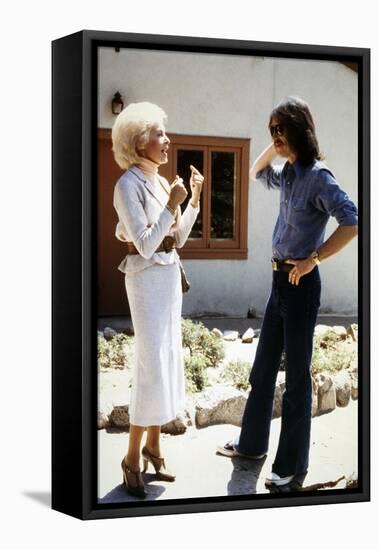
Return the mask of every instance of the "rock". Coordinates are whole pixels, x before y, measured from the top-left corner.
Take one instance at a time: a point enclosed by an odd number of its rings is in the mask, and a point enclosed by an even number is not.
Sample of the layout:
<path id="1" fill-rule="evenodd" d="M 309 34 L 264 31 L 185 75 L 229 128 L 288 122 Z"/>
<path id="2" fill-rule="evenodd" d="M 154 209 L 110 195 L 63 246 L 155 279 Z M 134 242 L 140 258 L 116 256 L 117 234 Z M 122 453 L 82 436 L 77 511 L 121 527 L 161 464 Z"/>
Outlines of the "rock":
<path id="1" fill-rule="evenodd" d="M 239 334 L 238 331 L 233 331 L 227 330 L 223 332 L 223 336 L 224 340 L 230 341 L 234 341 L 238 339 Z"/>
<path id="2" fill-rule="evenodd" d="M 332 388 L 333 384 L 333 380 L 330 375 L 323 373 L 318 373 L 315 378 L 318 386 L 318 391 L 322 390 L 325 393 L 329 391 Z"/>
<path id="3" fill-rule="evenodd" d="M 316 416 L 318 411 L 318 386 L 316 381 L 314 377 L 312 375 L 312 417 Z"/>
<path id="4" fill-rule="evenodd" d="M 279 384 L 282 388 L 284 392 L 285 386 L 285 381 L 286 377 L 285 372 L 281 371 L 277 374 L 276 384 Z"/>
<path id="5" fill-rule="evenodd" d="M 99 429 L 103 429 L 109 426 L 109 420 L 108 415 L 101 411 L 98 411 L 97 416 L 97 428 Z"/>
<path id="6" fill-rule="evenodd" d="M 161 432 L 172 435 L 176 435 L 183 434 L 187 429 L 187 427 L 192 425 L 190 414 L 186 411 L 182 414 L 178 414 L 174 420 L 167 423 L 161 426 Z"/>
<path id="7" fill-rule="evenodd" d="M 341 326 L 331 326 L 319 324 L 315 327 L 314 335 L 323 338 L 327 332 L 332 331 L 342 339 L 346 339 L 347 333 L 345 327 Z"/>
<path id="8" fill-rule="evenodd" d="M 350 375 L 351 385 L 351 397 L 353 400 L 357 400 L 358 398 L 358 380 L 357 376 L 354 376 Z"/>
<path id="9" fill-rule="evenodd" d="M 274 400 L 272 416 L 273 419 L 280 417 L 282 413 L 282 409 L 283 393 L 281 386 L 277 384 L 275 387 Z"/>
<path id="10" fill-rule="evenodd" d="M 253 328 L 249 327 L 245 332 L 242 337 L 242 342 L 245 343 L 252 343 L 255 335 L 254 332 Z"/>
<path id="11" fill-rule="evenodd" d="M 241 426 L 243 413 L 246 401 L 246 396 L 241 392 L 230 386 L 225 386 L 218 384 L 202 393 L 195 404 L 195 421 L 198 428 L 204 427 L 216 424 L 224 424 L 226 423 Z"/>
<path id="12" fill-rule="evenodd" d="M 113 329 L 110 327 L 106 327 L 104 330 L 104 337 L 106 340 L 110 340 L 115 336 L 117 335 L 117 332 Z"/>
<path id="13" fill-rule="evenodd" d="M 281 416 L 282 412 L 282 408 L 283 396 L 285 389 L 285 372 L 279 371 L 276 383 L 275 389 L 273 411 L 272 419 L 277 418 Z M 312 376 L 312 416 L 316 416 L 318 409 L 318 387 L 316 382 Z"/>
<path id="14" fill-rule="evenodd" d="M 186 399 L 184 415 L 186 417 L 187 421 L 187 426 L 196 426 L 196 405 L 197 399 L 196 394 L 189 394 Z"/>
<path id="15" fill-rule="evenodd" d="M 334 385 L 332 378 L 328 375 L 323 373 L 318 373 L 315 378 L 318 386 L 318 409 L 317 414 L 320 415 L 333 411 L 336 407 L 336 393 Z"/>
<path id="16" fill-rule="evenodd" d="M 333 332 L 339 336 L 341 340 L 345 340 L 347 336 L 347 332 L 345 327 L 343 326 L 333 326 L 331 329 Z"/>
<path id="17" fill-rule="evenodd" d="M 97 333 L 98 338 L 101 337 L 103 337 L 104 336 L 102 331 L 98 330 Z"/>
<path id="18" fill-rule="evenodd" d="M 358 341 L 358 325 L 356 324 L 351 324 L 347 329 L 347 335 L 351 337 L 355 343 L 356 342 Z"/>
<path id="19" fill-rule="evenodd" d="M 336 401 L 338 406 L 343 407 L 347 406 L 350 401 L 351 395 L 351 380 L 348 371 L 339 371 L 334 377 L 334 382 L 336 393 Z"/>
<path id="20" fill-rule="evenodd" d="M 215 327 L 216 328 L 213 328 L 211 332 L 217 336 L 221 338 L 223 338 L 223 334 L 222 331 Z"/>
<path id="21" fill-rule="evenodd" d="M 347 370 L 348 371 L 350 376 L 353 377 L 357 377 L 358 373 L 358 369 L 357 362 L 355 361 L 351 363 Z"/>
<path id="22" fill-rule="evenodd" d="M 115 426 L 121 428 L 127 428 L 129 425 L 129 414 L 128 410 L 130 405 L 120 405 L 114 407 L 109 418 L 110 422 Z"/>
<path id="23" fill-rule="evenodd" d="M 272 418 L 277 418 L 281 416 L 282 412 L 282 407 L 283 395 L 285 388 L 285 372 L 279 372 L 277 377 L 274 396 L 274 400 Z"/>
<path id="24" fill-rule="evenodd" d="M 331 328 L 327 325 L 317 324 L 314 331 L 314 336 L 317 336 L 322 338 L 330 329 Z"/>

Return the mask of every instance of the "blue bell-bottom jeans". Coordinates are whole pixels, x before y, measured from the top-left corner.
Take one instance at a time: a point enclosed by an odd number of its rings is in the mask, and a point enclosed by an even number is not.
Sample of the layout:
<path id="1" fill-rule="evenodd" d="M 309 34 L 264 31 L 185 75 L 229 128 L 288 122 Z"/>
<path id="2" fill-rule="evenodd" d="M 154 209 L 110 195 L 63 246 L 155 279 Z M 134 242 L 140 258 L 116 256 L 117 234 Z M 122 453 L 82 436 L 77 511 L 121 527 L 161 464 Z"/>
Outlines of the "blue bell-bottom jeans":
<path id="1" fill-rule="evenodd" d="M 265 454 L 268 449 L 270 427 L 272 416 L 276 380 L 283 349 L 285 352 L 286 379 L 282 405 L 281 429 L 277 453 L 271 470 L 281 477 L 305 473 L 308 467 L 311 423 L 312 399 L 312 381 L 310 372 L 313 344 L 313 337 L 320 300 L 321 284 L 318 267 L 315 267 L 311 272 L 301 278 L 298 287 L 288 282 L 288 272 L 273 272 L 272 291 L 267 304 L 255 358 L 249 379 L 251 390 L 245 407 L 237 450 L 243 454 L 252 455 Z"/>

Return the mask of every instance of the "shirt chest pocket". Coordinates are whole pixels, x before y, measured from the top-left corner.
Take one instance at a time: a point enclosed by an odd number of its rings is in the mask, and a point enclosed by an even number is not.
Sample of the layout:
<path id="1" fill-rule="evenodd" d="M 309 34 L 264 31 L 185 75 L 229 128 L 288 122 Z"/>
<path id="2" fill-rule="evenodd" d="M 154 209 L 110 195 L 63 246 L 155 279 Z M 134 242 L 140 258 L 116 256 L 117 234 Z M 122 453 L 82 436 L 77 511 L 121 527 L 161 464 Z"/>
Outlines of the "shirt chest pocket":
<path id="1" fill-rule="evenodd" d="M 301 211 L 306 209 L 306 198 L 304 197 L 293 197 L 292 201 L 291 202 L 291 208 L 295 211 Z"/>
<path id="2" fill-rule="evenodd" d="M 288 223 L 293 226 L 296 227 L 302 223 L 304 219 L 305 214 L 307 205 L 306 202 L 306 198 L 298 196 L 299 197 L 293 197 L 289 205 L 287 216 Z"/>

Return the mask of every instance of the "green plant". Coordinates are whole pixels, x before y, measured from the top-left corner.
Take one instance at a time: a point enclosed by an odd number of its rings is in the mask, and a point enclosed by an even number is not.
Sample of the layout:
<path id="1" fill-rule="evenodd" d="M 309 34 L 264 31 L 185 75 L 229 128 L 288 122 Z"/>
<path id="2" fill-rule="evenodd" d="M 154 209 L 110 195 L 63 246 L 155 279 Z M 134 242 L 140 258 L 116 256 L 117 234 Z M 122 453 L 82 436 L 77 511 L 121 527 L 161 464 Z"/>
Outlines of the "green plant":
<path id="1" fill-rule="evenodd" d="M 222 373 L 221 378 L 226 382 L 231 384 L 238 389 L 243 391 L 247 390 L 250 386 L 249 380 L 249 376 L 251 369 L 251 364 L 248 362 L 240 359 L 236 359 L 229 362 L 225 367 Z"/>
<path id="2" fill-rule="evenodd" d="M 328 330 L 321 336 L 315 338 L 318 338 L 320 347 L 325 348 L 331 348 L 336 349 L 336 348 L 341 341 L 341 337 L 335 332 L 332 330 Z"/>
<path id="3" fill-rule="evenodd" d="M 313 340 L 312 371 L 314 373 L 325 371 L 333 372 L 348 368 L 356 363 L 357 359 L 357 353 L 356 349 L 346 345 L 345 343 L 335 338 L 336 334 L 330 331 L 325 340 L 325 334 L 323 337 L 315 336 Z"/>
<path id="4" fill-rule="evenodd" d="M 329 369 L 330 359 L 329 355 L 320 346 L 320 341 L 318 337 L 314 337 L 313 344 L 312 360 L 311 365 L 311 369 L 313 373 L 317 373 L 323 371 L 327 371 L 331 369 Z"/>
<path id="5" fill-rule="evenodd" d="M 132 352 L 131 345 L 134 339 L 124 334 L 121 333 L 116 335 L 109 340 L 107 340 L 102 336 L 98 336 L 97 355 L 98 365 L 98 369 L 113 368 L 117 368 L 121 369 L 130 367 L 132 356 Z"/>
<path id="6" fill-rule="evenodd" d="M 203 323 L 182 319 L 182 341 L 184 347 L 188 348 L 191 356 L 200 355 L 206 358 L 208 367 L 215 367 L 225 356 L 224 343 L 221 338 L 207 329 Z"/>
<path id="7" fill-rule="evenodd" d="M 207 374 L 206 370 L 208 366 L 208 362 L 206 358 L 200 354 L 195 355 L 190 355 L 185 358 L 185 371 L 186 391 L 190 393 L 202 391 L 207 383 Z"/>

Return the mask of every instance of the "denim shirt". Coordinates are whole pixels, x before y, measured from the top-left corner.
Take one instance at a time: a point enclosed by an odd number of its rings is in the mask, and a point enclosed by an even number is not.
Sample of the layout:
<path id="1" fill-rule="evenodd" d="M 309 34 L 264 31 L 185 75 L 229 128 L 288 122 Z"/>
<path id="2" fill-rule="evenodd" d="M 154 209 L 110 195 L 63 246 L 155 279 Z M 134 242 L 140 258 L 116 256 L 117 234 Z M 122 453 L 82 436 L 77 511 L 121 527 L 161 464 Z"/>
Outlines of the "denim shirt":
<path id="1" fill-rule="evenodd" d="M 305 168 L 296 160 L 292 165 L 288 162 L 281 166 L 275 166 L 269 165 L 257 173 L 256 179 L 263 183 L 266 188 L 280 190 L 280 212 L 274 229 L 272 242 L 273 256 L 279 260 L 307 258 L 324 243 L 325 229 L 330 216 L 335 217 L 339 225 L 358 225 L 358 212 L 356 207 L 345 192 L 340 188 L 334 176 L 324 163 L 317 160 Z"/>

